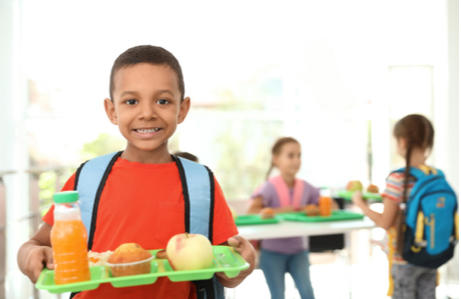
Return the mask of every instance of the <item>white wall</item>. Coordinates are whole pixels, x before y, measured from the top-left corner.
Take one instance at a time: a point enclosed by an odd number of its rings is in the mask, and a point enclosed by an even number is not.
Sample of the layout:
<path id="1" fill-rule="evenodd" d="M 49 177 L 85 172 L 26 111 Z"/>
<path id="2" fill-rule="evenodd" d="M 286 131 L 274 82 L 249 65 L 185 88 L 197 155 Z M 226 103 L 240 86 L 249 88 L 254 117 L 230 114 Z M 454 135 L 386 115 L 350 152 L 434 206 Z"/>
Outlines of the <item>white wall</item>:
<path id="1" fill-rule="evenodd" d="M 22 70 L 21 60 L 22 56 L 21 39 L 21 8 L 22 2 L 18 0 L 5 0 L 0 2 L 0 66 L 0 120 L 0 132 L 1 136 L 0 151 L 0 171 L 11 170 L 24 170 L 28 168 L 28 154 L 26 146 L 26 132 L 24 128 L 24 114 L 26 102 L 26 86 Z M 28 214 L 29 201 L 28 190 L 28 178 L 25 172 L 14 175 L 8 175 L 4 177 L 6 192 L 6 206 L 7 210 L 6 217 L 6 235 L 7 239 L 6 256 L 7 260 L 6 264 L 7 272 L 5 284 L 6 290 L 6 298 L 28 298 L 31 293 L 31 285 L 27 278 L 19 271 L 16 262 L 17 249 L 29 236 L 29 225 L 27 221 L 19 221 Z"/>

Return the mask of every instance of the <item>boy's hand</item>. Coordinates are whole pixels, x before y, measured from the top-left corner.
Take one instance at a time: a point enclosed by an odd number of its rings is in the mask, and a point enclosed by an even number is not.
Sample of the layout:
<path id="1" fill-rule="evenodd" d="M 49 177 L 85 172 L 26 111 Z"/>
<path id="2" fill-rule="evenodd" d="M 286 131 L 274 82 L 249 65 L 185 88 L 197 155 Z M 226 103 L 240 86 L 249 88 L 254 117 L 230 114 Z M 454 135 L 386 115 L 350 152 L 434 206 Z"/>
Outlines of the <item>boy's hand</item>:
<path id="1" fill-rule="evenodd" d="M 28 276 L 33 283 L 37 281 L 40 274 L 44 267 L 50 269 L 54 269 L 54 263 L 52 251 L 51 247 L 45 246 L 32 246 L 23 263 L 23 267 L 20 268 L 26 276 Z"/>
<path id="2" fill-rule="evenodd" d="M 244 278 L 248 276 L 253 270 L 255 266 L 255 262 L 256 256 L 255 249 L 249 241 L 242 237 L 237 235 L 228 239 L 227 243 L 230 246 L 241 255 L 244 260 L 250 264 L 248 269 L 240 272 L 236 277 L 232 278 L 227 277 L 223 272 L 216 273 L 218 279 L 223 286 L 232 288 L 235 287 L 242 282 Z"/>

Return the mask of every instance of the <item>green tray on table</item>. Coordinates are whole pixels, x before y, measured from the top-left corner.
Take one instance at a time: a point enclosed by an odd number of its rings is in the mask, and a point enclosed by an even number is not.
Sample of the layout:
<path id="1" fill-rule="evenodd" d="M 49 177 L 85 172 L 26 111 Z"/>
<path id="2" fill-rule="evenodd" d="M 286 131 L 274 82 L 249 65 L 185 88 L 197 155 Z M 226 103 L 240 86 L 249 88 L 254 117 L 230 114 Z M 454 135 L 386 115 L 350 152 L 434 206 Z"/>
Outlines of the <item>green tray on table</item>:
<path id="1" fill-rule="evenodd" d="M 75 292 L 95 289 L 102 283 L 109 283 L 115 287 L 124 287 L 151 284 L 155 282 L 158 277 L 168 277 L 172 282 L 211 279 L 216 272 L 223 272 L 230 278 L 237 276 L 239 272 L 248 268 L 249 264 L 237 253 L 230 246 L 213 246 L 214 259 L 213 260 L 213 265 L 209 268 L 197 270 L 186 270 L 176 271 L 172 269 L 167 259 L 157 259 L 155 258 L 150 261 L 151 265 L 151 273 L 118 277 L 112 277 L 109 269 L 105 266 L 90 266 L 91 279 L 88 281 L 58 285 L 54 284 L 54 271 L 46 269 L 42 271 L 35 286 L 39 289 L 46 290 L 52 293 Z M 149 250 L 154 257 L 159 250 Z"/>
<path id="2" fill-rule="evenodd" d="M 271 224 L 275 224 L 280 222 L 280 220 L 277 215 L 273 218 L 262 219 L 260 215 L 258 214 L 250 214 L 246 215 L 240 215 L 235 219 L 235 223 L 237 226 L 250 225 L 258 225 Z"/>
<path id="3" fill-rule="evenodd" d="M 324 222 L 337 221 L 352 220 L 356 220 L 363 219 L 365 215 L 349 211 L 341 210 L 334 210 L 330 216 L 308 216 L 303 212 L 297 212 L 278 214 L 282 219 L 288 221 L 311 222 Z"/>
<path id="4" fill-rule="evenodd" d="M 339 197 L 344 198 L 344 199 L 349 201 L 352 200 L 352 197 L 354 193 L 354 191 L 341 190 L 336 193 L 336 196 Z M 361 194 L 364 199 L 366 199 L 380 201 L 383 199 L 379 193 L 375 193 L 365 192 Z"/>

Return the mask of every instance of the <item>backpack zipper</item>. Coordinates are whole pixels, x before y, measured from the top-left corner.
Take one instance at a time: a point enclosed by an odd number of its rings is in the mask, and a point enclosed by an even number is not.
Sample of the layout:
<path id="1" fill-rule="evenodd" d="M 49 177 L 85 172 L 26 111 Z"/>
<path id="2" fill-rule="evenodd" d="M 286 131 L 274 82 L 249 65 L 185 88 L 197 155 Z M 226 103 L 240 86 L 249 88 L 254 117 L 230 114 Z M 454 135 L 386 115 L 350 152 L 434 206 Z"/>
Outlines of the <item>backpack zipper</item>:
<path id="1" fill-rule="evenodd" d="M 447 194 L 452 195 L 456 197 L 456 194 L 453 192 L 445 191 L 439 190 L 441 191 L 433 191 L 429 193 L 425 194 L 424 193 L 424 197 L 428 197 L 427 196 L 439 193 L 440 194 Z"/>

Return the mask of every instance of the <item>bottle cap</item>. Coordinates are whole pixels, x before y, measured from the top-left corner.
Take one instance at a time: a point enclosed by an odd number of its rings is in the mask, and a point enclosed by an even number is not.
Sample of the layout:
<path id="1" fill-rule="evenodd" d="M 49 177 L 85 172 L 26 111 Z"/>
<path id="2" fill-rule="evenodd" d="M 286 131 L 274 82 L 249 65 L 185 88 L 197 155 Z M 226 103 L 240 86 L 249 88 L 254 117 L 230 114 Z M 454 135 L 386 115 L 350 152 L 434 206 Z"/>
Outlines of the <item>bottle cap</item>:
<path id="1" fill-rule="evenodd" d="M 78 201 L 79 197 L 78 196 L 78 192 L 76 191 L 62 191 L 64 192 L 59 192 L 54 194 L 53 197 L 54 202 L 57 203 L 72 203 Z"/>

